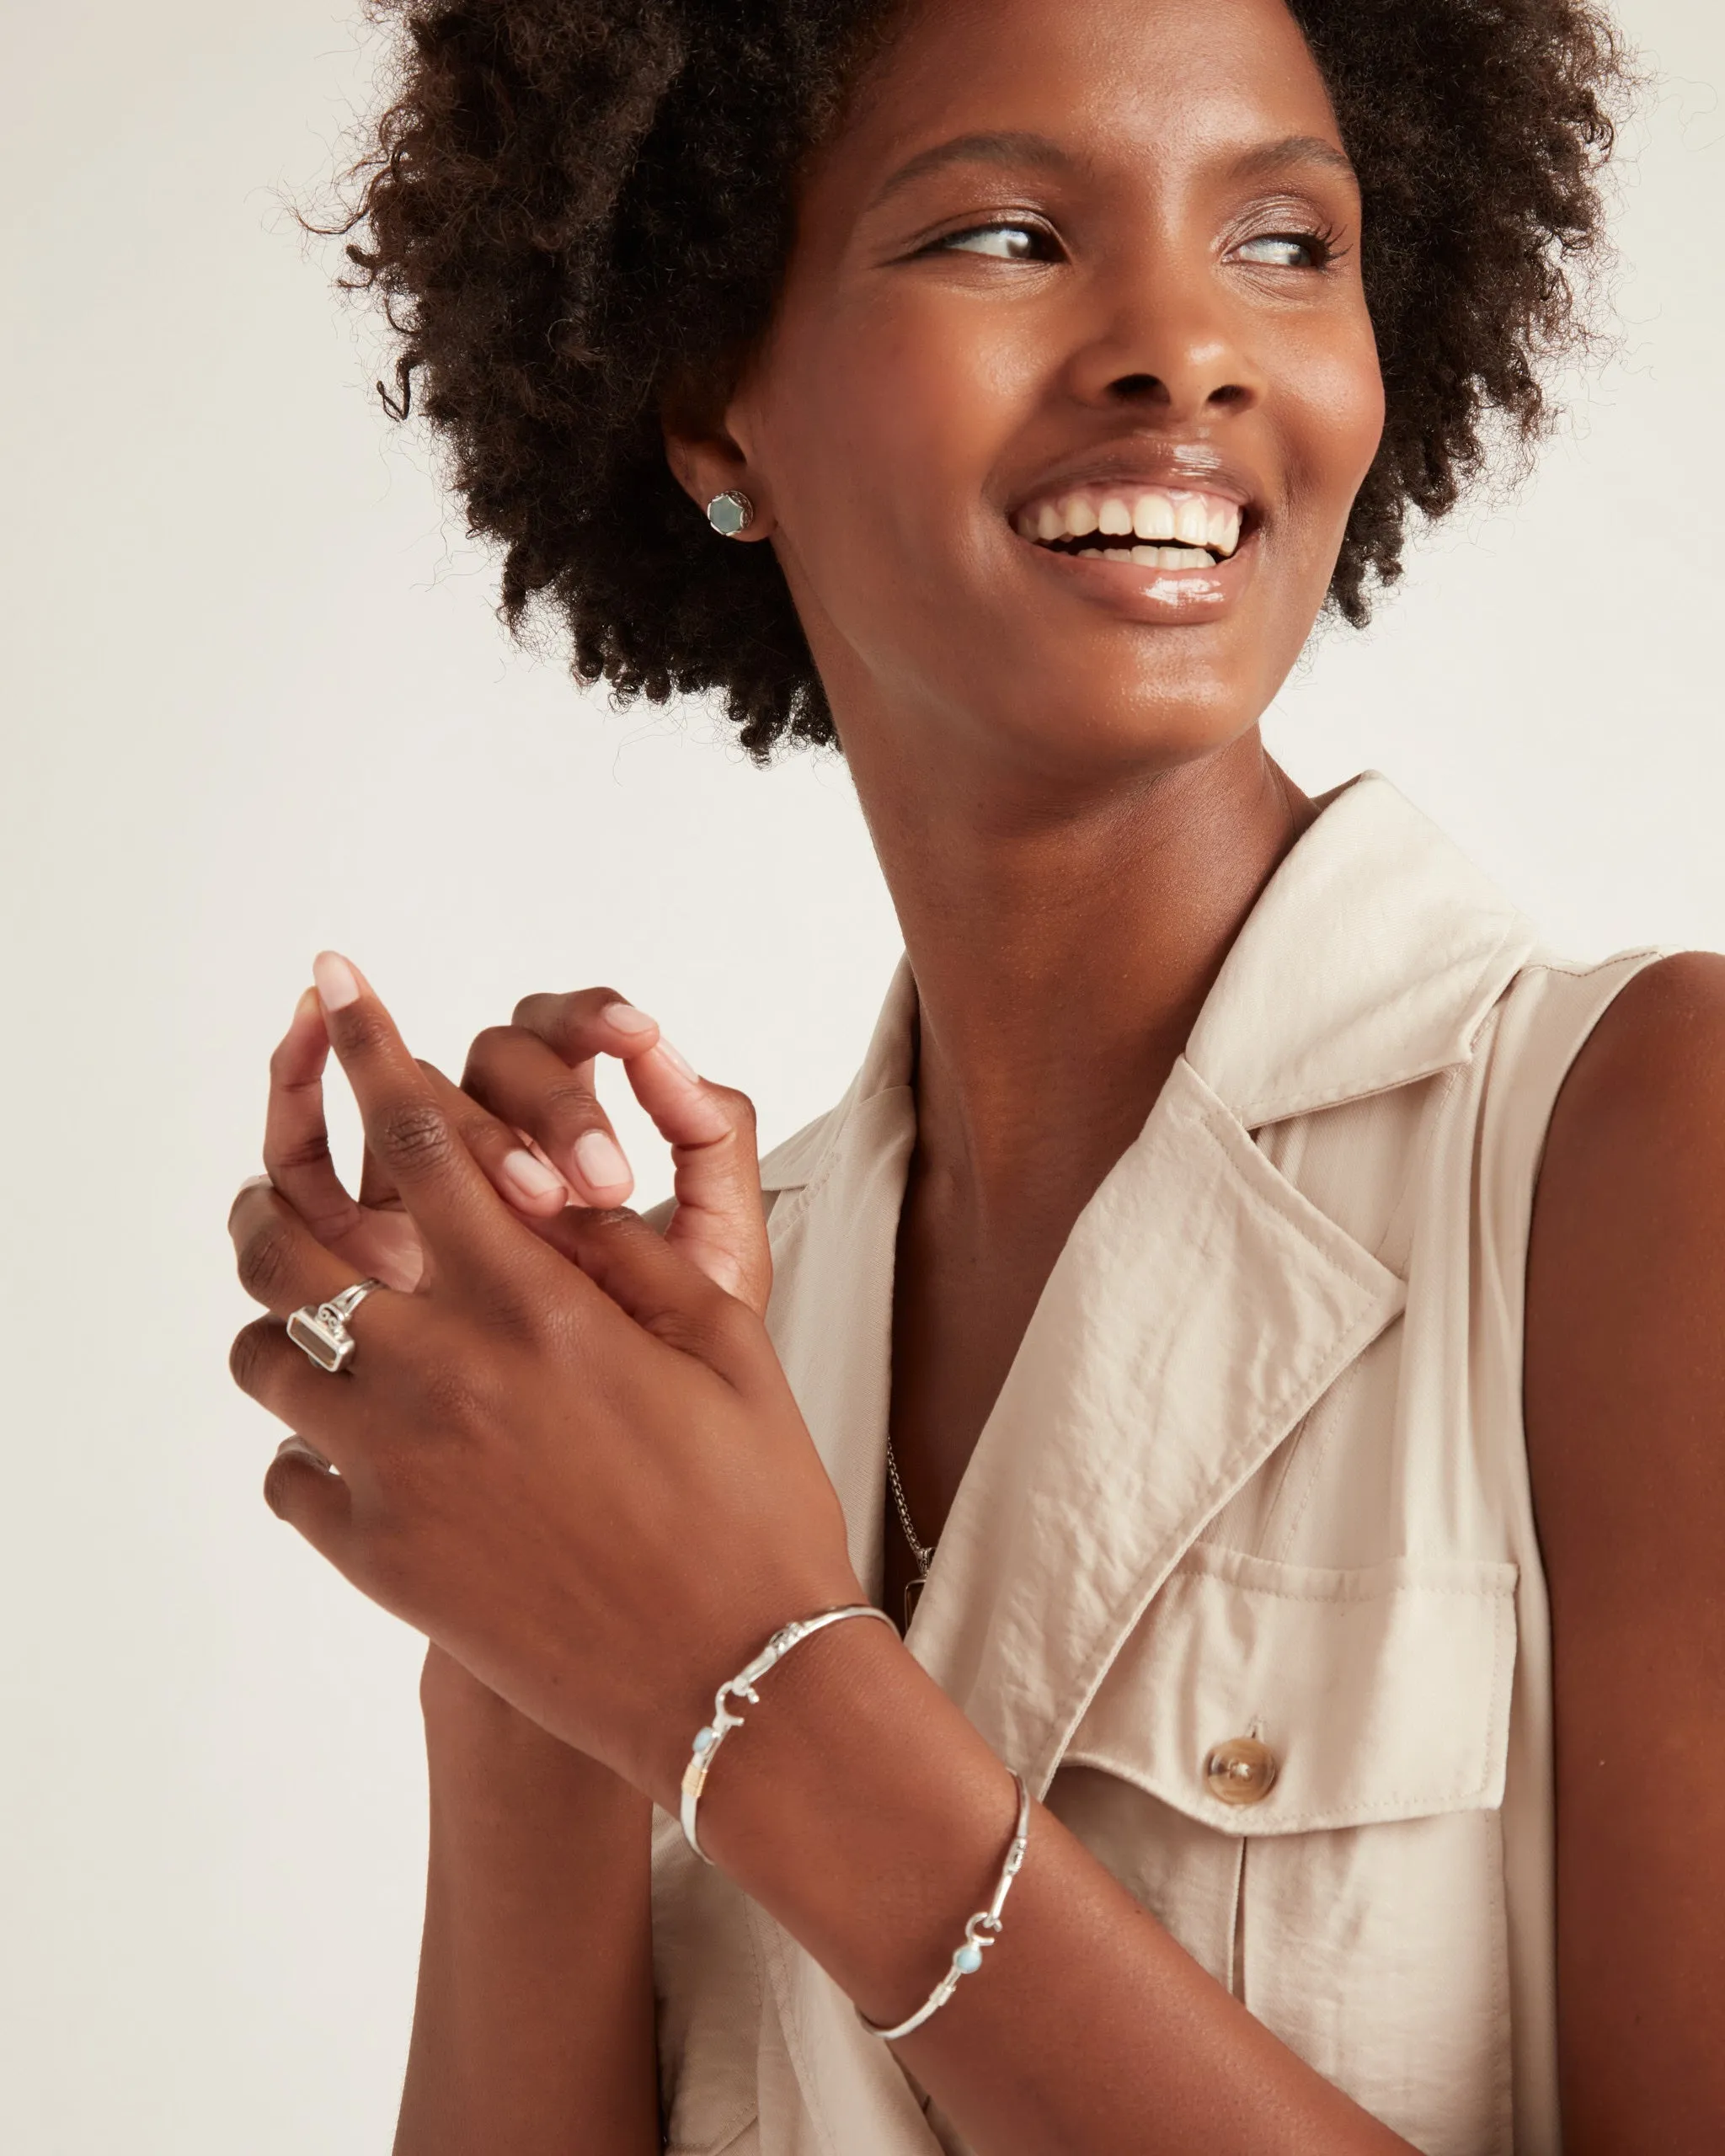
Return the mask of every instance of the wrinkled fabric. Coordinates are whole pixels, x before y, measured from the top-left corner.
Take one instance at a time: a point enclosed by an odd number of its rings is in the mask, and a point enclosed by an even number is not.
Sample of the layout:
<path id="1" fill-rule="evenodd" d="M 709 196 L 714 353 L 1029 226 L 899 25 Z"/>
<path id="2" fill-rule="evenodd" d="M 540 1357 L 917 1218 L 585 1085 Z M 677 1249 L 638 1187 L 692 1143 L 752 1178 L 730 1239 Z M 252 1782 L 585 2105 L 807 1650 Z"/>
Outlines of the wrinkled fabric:
<path id="1" fill-rule="evenodd" d="M 1534 1178 L 1556 1091 L 1592 1025 L 1653 952 L 1577 968 L 1541 955 L 1531 926 L 1386 781 L 1370 774 L 1338 794 L 1285 859 L 1244 926 L 1147 1123 L 1083 1211 L 1055 1267 L 959 1490 L 907 1644 L 996 1749 L 1188 1951 L 1287 2044 L 1428 2156 L 1557 2156 L 1550 1646 L 1520 1416 L 1523 1280 Z M 683 2156 L 958 2156 L 964 2145 L 810 1956 L 659 1821 L 654 1919 L 668 2146 Z M 841 1104 L 768 1157 L 773 1338 L 844 1508 L 857 1576 L 880 1593 L 894 1249 L 916 1118 L 911 1077 L 915 983 L 901 967 L 859 1075 Z M 1260 1802 L 1223 1803 L 1204 1772 L 1213 1747 L 1238 1737 L 1268 1746 L 1278 1772 Z"/>

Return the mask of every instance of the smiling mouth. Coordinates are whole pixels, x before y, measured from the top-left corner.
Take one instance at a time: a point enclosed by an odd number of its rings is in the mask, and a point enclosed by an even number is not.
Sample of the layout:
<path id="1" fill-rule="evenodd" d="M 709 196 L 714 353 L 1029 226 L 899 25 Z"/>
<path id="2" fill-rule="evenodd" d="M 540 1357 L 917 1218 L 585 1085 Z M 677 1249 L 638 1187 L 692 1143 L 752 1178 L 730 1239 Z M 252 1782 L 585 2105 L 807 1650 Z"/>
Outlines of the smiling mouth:
<path id="1" fill-rule="evenodd" d="M 1029 503 L 1013 516 L 1013 527 L 1020 536 L 1048 551 L 1080 558 L 1103 558 L 1164 570 L 1209 569 L 1234 556 L 1241 543 L 1246 514 L 1238 503 L 1195 490 L 1091 485 Z"/>

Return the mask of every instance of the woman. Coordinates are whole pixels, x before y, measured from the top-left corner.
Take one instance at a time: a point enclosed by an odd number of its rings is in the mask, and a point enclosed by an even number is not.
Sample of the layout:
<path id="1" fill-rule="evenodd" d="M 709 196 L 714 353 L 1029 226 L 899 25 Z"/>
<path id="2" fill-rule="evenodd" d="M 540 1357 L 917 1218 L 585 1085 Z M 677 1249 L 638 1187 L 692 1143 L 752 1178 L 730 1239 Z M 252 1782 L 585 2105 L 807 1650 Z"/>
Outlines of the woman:
<path id="1" fill-rule="evenodd" d="M 364 978 L 328 953 L 275 1060 L 267 1165 L 233 1215 L 243 1281 L 270 1313 L 239 1337 L 238 1381 L 294 1430 L 268 1477 L 270 1502 L 364 1591 L 424 1630 L 433 1825 L 425 1941 L 398 2150 L 803 2152 L 1549 2152 L 1714 2148 L 1725 2111 L 1717 1941 L 1725 1800 L 1708 1760 L 1719 1703 L 1725 975 L 1706 956 L 1567 967 L 1381 779 L 1308 802 L 1265 757 L 1257 723 L 1327 602 L 1359 620 L 1413 510 L 1446 510 L 1495 425 L 1535 430 L 1538 361 L 1571 326 L 1564 264 L 1594 245 L 1616 51 L 1583 0 L 914 0 L 907 6 L 405 0 L 406 49 L 352 253 L 405 333 L 397 408 L 420 386 L 476 524 L 506 545 L 505 602 L 561 611 L 582 677 L 652 696 L 715 688 L 757 753 L 784 738 L 842 744 L 903 925 L 908 959 L 852 1092 L 756 1170 L 746 1102 L 700 1078 L 611 991 L 534 999 L 477 1044 L 461 1091 L 412 1061 Z M 621 1210 L 630 1177 L 590 1090 L 597 1056 L 615 1054 L 675 1150 L 676 1203 L 658 1228 Z M 361 1102 L 370 1160 L 357 1203 L 328 1170 L 318 1089 L 331 1044 Z M 781 1626 L 850 1612 L 761 1658 Z"/>

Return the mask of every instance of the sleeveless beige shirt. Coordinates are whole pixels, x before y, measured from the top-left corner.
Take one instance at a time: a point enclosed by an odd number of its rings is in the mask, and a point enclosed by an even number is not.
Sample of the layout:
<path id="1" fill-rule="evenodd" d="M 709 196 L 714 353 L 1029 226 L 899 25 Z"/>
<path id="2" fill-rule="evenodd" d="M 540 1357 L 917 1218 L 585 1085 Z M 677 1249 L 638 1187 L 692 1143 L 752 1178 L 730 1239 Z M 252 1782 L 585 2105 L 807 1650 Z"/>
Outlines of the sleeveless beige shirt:
<path id="1" fill-rule="evenodd" d="M 1549 1622 L 1529 1493 L 1520 1410 L 1524 1267 L 1534 1178 L 1555 1093 L 1591 1026 L 1652 952 L 1578 968 L 1538 956 L 1531 927 L 1386 780 L 1369 775 L 1338 795 L 1290 852 L 1246 923 L 1148 1123 L 1081 1215 L 1049 1281 L 953 1502 L 908 1645 L 996 1748 L 1193 1956 L 1286 2043 L 1428 2156 L 1555 2156 L 1560 2146 L 1556 2077 Z M 812 1958 L 660 1818 L 655 1832 L 654 1935 L 668 2147 L 686 2156 L 931 2156 L 963 2146 Z M 857 1576 L 880 1591 L 894 1245 L 916 1119 L 909 1077 L 915 986 L 901 968 L 861 1072 L 841 1103 L 768 1158 L 775 1341 L 845 1509 Z M 1216 1746 L 1245 1737 L 1274 1762 L 1220 1797 L 1205 1769 Z"/>

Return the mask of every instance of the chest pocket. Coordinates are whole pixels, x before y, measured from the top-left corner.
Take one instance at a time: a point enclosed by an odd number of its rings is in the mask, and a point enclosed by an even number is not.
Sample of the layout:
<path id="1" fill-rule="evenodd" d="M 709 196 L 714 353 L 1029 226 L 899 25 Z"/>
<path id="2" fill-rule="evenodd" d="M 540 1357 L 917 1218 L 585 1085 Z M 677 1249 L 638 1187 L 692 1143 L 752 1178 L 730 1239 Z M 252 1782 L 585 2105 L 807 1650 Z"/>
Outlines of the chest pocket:
<path id="1" fill-rule="evenodd" d="M 1429 2156 L 1508 2156 L 1511 2145 L 1508 1962 L 1500 1827 L 1515 1644 L 1514 1564 L 1406 1559 L 1353 1571 L 1290 1566 L 1199 1545 L 1182 1561 L 1114 1662 L 1069 1745 L 1049 1804 L 1194 1956 L 1290 2047 Z"/>

